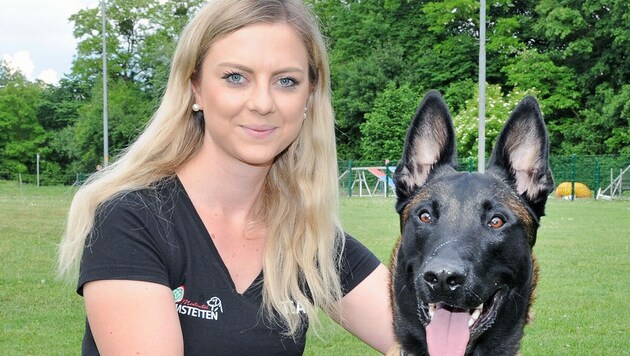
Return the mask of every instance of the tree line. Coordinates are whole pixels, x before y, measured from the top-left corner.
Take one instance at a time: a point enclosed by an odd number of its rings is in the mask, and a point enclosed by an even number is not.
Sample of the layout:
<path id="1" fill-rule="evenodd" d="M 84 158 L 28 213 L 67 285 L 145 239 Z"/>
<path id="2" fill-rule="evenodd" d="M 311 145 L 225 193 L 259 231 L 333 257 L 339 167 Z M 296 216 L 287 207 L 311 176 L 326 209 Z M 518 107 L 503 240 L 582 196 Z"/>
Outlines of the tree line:
<path id="1" fill-rule="evenodd" d="M 479 2 L 475 0 L 307 0 L 319 18 L 329 45 L 334 109 L 337 120 L 338 155 L 340 159 L 398 160 L 406 128 L 424 92 L 434 88 L 442 92 L 454 118 L 459 140 L 459 157 L 476 156 L 477 149 L 479 22 Z M 497 0 L 487 4 L 487 27 L 486 152 L 490 148 L 500 128 L 514 106 L 524 95 L 533 94 L 539 99 L 549 129 L 552 155 L 585 154 L 618 154 L 630 157 L 630 20 L 630 3 L 625 0 Z M 103 160 L 102 122 L 103 102 L 101 57 L 102 41 L 100 7 L 80 11 L 70 17 L 78 44 L 71 71 L 55 86 L 30 81 L 4 64 L 0 63 L 0 173 L 33 173 L 37 152 L 43 158 L 40 170 L 51 175 L 72 175 L 78 172 L 91 172 Z M 166 82 L 171 58 L 179 33 L 193 14 L 203 5 L 203 0 L 174 0 L 161 3 L 157 0 L 108 0 L 107 16 L 109 144 L 112 157 L 125 148 L 142 129 L 156 107 Z"/>

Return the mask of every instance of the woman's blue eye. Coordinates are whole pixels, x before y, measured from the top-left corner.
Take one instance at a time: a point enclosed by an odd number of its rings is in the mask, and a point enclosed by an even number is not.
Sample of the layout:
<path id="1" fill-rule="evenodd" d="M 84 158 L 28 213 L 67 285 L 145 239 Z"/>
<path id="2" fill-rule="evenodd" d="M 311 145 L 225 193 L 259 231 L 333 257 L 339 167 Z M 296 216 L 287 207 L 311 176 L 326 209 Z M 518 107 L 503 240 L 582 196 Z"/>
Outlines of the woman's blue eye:
<path id="1" fill-rule="evenodd" d="M 279 81 L 280 86 L 287 88 L 293 87 L 297 85 L 298 83 L 298 81 L 293 78 L 287 77 L 285 78 L 281 78 Z"/>
<path id="2" fill-rule="evenodd" d="M 244 81 L 244 77 L 240 74 L 236 73 L 227 73 L 221 78 L 226 80 L 230 83 L 233 84 L 240 84 Z"/>

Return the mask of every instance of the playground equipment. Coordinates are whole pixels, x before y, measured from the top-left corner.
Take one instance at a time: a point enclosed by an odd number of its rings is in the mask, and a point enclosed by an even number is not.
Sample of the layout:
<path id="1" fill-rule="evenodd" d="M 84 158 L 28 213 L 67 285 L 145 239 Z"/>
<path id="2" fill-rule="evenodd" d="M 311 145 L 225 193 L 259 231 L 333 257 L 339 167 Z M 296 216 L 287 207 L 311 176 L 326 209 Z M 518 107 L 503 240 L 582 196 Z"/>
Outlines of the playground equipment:
<path id="1" fill-rule="evenodd" d="M 623 196 L 623 192 L 630 190 L 630 165 L 623 169 L 621 169 L 619 174 L 615 179 L 613 169 L 610 170 L 610 179 L 611 183 L 605 188 L 603 190 L 600 188 L 597 193 L 596 199 L 611 200 L 615 198 L 620 198 Z"/>
<path id="2" fill-rule="evenodd" d="M 386 197 L 395 195 L 395 186 L 392 177 L 395 167 L 391 166 L 386 167 L 352 167 L 342 173 L 338 178 L 340 181 L 344 179 L 352 179 L 351 184 L 349 184 L 348 193 L 349 196 L 357 195 L 360 197 L 368 197 L 381 196 Z"/>

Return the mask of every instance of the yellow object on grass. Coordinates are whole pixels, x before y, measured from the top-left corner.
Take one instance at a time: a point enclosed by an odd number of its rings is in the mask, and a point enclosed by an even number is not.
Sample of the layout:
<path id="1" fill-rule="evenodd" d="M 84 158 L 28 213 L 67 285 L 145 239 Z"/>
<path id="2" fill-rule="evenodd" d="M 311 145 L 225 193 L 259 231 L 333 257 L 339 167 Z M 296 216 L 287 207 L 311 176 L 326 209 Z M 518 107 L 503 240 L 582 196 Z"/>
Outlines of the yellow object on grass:
<path id="1" fill-rule="evenodd" d="M 555 191 L 555 195 L 560 198 L 567 197 L 571 197 L 572 191 L 571 182 L 561 182 L 557 187 Z M 579 182 L 575 182 L 575 198 L 588 198 L 592 197 L 592 191 L 584 184 Z"/>

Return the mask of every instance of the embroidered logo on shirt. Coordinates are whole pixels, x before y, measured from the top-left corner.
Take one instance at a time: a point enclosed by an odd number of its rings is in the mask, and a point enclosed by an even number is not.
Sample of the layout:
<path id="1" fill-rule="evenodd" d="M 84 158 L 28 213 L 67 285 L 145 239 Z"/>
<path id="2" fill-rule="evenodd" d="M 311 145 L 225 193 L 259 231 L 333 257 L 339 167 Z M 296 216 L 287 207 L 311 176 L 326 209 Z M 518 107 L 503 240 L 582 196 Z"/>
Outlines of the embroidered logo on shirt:
<path id="1" fill-rule="evenodd" d="M 197 303 L 185 298 L 185 286 L 181 286 L 173 290 L 173 293 L 176 305 L 177 312 L 183 315 L 210 320 L 218 320 L 219 315 L 223 313 L 222 301 L 217 297 L 212 297 L 211 299 L 207 300 L 205 304 Z"/>
<path id="2" fill-rule="evenodd" d="M 175 301 L 175 303 L 178 303 L 182 301 L 184 294 L 185 288 L 184 286 L 180 286 L 172 291 Z"/>
<path id="3" fill-rule="evenodd" d="M 211 311 L 215 312 L 219 312 L 223 313 L 222 303 L 220 299 L 217 297 L 212 297 L 211 299 L 206 302 L 206 303 L 210 308 Z"/>

